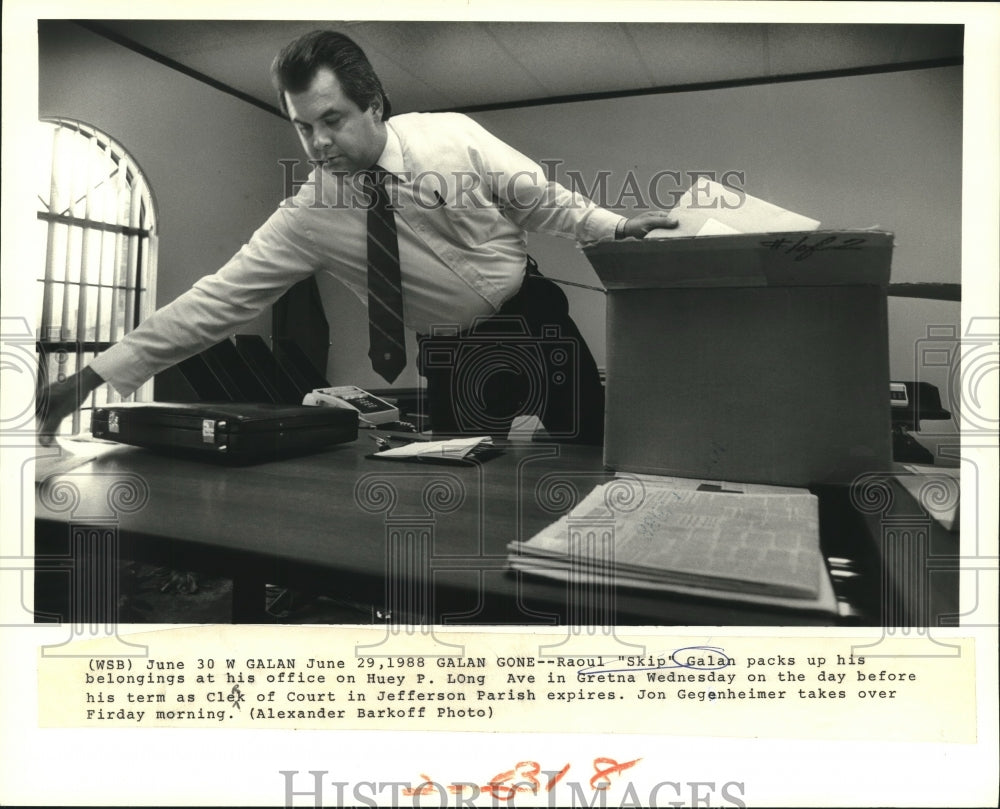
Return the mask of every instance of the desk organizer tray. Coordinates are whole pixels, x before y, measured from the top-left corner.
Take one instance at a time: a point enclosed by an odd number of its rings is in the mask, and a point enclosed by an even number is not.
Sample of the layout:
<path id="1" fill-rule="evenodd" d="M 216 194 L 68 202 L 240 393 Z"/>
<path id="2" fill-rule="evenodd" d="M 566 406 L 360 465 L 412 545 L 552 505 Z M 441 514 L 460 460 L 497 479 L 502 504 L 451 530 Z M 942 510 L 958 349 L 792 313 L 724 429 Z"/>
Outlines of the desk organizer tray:
<path id="1" fill-rule="evenodd" d="M 348 409 L 262 403 L 135 403 L 112 405 L 93 409 L 90 431 L 94 437 L 161 451 L 233 463 L 252 463 L 284 456 L 306 454 L 334 444 L 356 440 L 358 433 L 358 413 Z"/>

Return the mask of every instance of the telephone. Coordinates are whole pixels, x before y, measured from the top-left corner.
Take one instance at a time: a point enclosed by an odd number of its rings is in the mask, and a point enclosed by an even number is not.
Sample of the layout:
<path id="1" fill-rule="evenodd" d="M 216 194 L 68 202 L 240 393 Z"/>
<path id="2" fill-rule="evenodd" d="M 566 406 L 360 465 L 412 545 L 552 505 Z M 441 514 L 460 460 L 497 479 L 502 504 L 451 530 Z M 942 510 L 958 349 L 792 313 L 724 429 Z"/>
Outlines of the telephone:
<path id="1" fill-rule="evenodd" d="M 399 421 L 399 409 L 393 405 L 356 386 L 339 386 L 335 387 L 318 388 L 304 395 L 302 405 L 337 407 L 356 410 L 359 414 L 359 420 L 363 426 L 375 426 Z"/>

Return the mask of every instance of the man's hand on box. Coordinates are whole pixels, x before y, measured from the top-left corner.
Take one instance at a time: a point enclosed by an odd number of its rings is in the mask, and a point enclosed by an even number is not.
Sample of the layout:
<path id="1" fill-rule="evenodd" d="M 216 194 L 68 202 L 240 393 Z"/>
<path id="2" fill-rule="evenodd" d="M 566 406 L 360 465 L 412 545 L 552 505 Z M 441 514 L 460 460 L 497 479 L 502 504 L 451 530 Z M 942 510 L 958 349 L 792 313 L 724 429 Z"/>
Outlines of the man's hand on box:
<path id="1" fill-rule="evenodd" d="M 621 238 L 644 238 L 650 231 L 658 229 L 673 229 L 678 227 L 679 221 L 674 213 L 663 211 L 648 211 L 630 218 L 622 226 Z"/>

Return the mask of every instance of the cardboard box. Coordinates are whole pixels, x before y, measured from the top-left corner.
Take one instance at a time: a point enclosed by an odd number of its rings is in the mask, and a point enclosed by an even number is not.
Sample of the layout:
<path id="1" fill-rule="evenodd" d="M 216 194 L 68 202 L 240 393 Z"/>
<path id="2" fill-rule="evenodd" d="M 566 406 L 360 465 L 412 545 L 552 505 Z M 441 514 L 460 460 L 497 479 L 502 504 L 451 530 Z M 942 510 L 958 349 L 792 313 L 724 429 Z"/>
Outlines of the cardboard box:
<path id="1" fill-rule="evenodd" d="M 817 231 L 601 242 L 584 249 L 607 290 L 607 400 L 604 462 L 611 469 L 678 476 L 802 486 L 818 483 L 847 483 L 862 472 L 890 469 L 891 449 L 886 288 L 889 282 L 893 234 L 869 231 Z"/>

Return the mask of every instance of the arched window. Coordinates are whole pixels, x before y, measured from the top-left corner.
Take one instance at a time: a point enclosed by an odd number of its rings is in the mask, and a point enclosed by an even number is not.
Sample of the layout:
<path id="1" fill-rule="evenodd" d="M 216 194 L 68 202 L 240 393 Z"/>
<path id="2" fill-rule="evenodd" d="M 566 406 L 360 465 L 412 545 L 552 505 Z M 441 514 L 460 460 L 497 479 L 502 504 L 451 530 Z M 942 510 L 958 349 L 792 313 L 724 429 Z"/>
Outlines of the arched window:
<path id="1" fill-rule="evenodd" d="M 138 166 L 122 146 L 100 130 L 80 122 L 61 118 L 40 120 L 37 186 L 38 255 L 44 257 L 38 264 L 38 315 L 36 336 L 41 372 L 49 381 L 69 376 L 136 326 L 155 308 L 156 216 L 152 194 Z M 121 399 L 109 386 L 103 386 L 93 395 L 90 406 Z M 134 395 L 136 399 L 151 398 L 148 384 Z M 72 432 L 81 430 L 80 414 L 73 415 Z"/>

